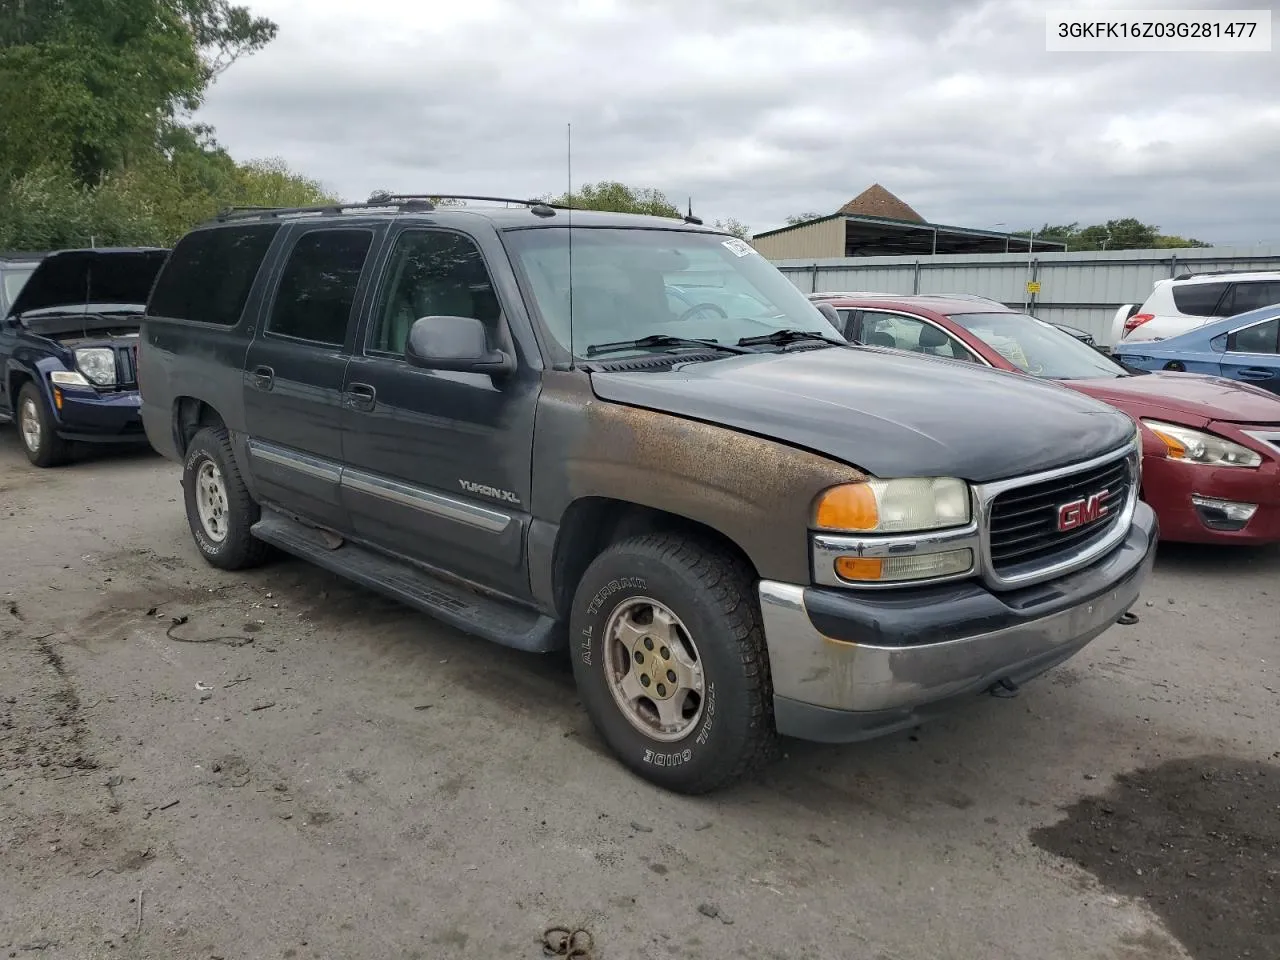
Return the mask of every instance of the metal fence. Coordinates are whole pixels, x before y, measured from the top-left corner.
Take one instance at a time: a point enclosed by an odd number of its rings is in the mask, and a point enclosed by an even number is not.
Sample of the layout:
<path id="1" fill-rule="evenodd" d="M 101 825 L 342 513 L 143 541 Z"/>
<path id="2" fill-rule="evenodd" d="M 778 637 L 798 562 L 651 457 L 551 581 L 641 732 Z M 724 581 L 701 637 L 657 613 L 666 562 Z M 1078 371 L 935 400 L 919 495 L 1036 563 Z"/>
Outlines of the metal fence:
<path id="1" fill-rule="evenodd" d="M 1155 281 L 1187 273 L 1229 270 L 1280 270 L 1280 246 L 1258 246 L 1061 253 L 944 255 L 920 257 L 878 257 L 772 261 L 803 292 L 856 291 L 907 294 L 967 293 L 987 297 L 1021 309 L 1025 303 L 1032 315 L 1086 329 L 1102 344 L 1112 344 L 1111 322 L 1120 305 L 1145 301 Z"/>

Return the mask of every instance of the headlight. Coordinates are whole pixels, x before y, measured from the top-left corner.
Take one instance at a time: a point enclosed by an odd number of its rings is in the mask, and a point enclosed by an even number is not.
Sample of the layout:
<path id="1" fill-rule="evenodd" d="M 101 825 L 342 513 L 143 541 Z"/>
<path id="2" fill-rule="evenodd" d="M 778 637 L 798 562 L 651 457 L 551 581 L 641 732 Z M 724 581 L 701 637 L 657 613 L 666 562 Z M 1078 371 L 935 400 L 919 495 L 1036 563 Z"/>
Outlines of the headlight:
<path id="1" fill-rule="evenodd" d="M 77 371 L 54 370 L 49 373 L 50 380 L 54 385 L 65 386 L 85 387 L 89 386 L 89 382 L 82 374 Z"/>
<path id="2" fill-rule="evenodd" d="M 814 507 L 814 525 L 816 529 L 837 532 L 895 533 L 924 531 L 966 525 L 970 518 L 970 499 L 967 483 L 956 478 L 904 478 L 887 480 L 870 480 L 833 487 L 819 496 Z"/>
<path id="3" fill-rule="evenodd" d="M 75 350 L 76 364 L 86 377 L 94 384 L 100 386 L 113 386 L 116 382 L 116 368 L 114 350 L 107 348 L 84 348 Z"/>
<path id="4" fill-rule="evenodd" d="M 1220 466 L 1243 467 L 1258 467 L 1262 461 L 1260 454 L 1241 445 L 1213 434 L 1165 422 L 1143 419 L 1143 423 L 1166 445 L 1166 458 L 1193 463 Z"/>

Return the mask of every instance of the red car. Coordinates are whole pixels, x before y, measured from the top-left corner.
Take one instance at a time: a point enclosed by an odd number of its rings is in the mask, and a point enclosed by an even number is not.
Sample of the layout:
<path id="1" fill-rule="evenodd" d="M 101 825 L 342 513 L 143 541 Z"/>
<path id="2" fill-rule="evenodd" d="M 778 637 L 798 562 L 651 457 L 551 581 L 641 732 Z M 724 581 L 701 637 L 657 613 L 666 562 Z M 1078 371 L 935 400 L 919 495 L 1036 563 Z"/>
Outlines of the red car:
<path id="1" fill-rule="evenodd" d="M 1189 542 L 1255 544 L 1280 542 L 1280 396 L 1236 381 L 1188 373 L 1152 373 L 1128 368 L 1048 323 L 984 299 L 940 296 L 813 296 L 836 309 L 846 337 L 868 345 L 922 353 L 1055 380 L 1123 410 L 1140 423 L 1143 440 L 1142 496 L 1158 513 L 1162 539 Z"/>

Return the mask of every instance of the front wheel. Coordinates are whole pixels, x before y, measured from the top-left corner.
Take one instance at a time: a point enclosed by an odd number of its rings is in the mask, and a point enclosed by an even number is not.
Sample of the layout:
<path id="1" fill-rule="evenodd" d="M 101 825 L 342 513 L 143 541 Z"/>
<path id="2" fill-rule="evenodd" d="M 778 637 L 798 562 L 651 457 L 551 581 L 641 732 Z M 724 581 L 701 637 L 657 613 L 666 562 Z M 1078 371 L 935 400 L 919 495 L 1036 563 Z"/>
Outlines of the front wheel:
<path id="1" fill-rule="evenodd" d="M 581 698 L 597 730 L 626 766 L 649 781 L 688 795 L 710 792 L 758 770 L 772 757 L 775 746 L 771 682 L 753 574 L 744 562 L 725 550 L 677 535 L 657 534 L 632 538 L 611 546 L 591 563 L 576 591 L 571 617 L 574 672 Z"/>
<path id="2" fill-rule="evenodd" d="M 70 444 L 56 434 L 57 425 L 53 414 L 34 383 L 27 381 L 18 392 L 17 423 L 25 454 L 33 465 L 43 468 L 59 466 L 70 460 Z"/>

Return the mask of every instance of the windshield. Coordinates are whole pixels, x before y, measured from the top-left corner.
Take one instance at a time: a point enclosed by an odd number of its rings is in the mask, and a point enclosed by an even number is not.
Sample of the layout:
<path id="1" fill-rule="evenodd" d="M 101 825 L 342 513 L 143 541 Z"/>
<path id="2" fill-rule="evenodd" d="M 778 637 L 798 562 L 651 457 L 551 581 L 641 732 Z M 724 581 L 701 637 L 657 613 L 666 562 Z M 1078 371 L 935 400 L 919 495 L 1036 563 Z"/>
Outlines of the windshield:
<path id="1" fill-rule="evenodd" d="M 503 236 L 550 335 L 575 357 L 586 358 L 590 346 L 660 335 L 728 344 L 785 329 L 805 331 L 829 340 L 843 339 L 810 301 L 748 243 L 724 235 L 678 230 L 552 227 L 508 231 Z M 572 234 L 572 333 L 570 337 L 570 230 Z M 636 354 L 654 349 L 638 345 Z"/>
<path id="2" fill-rule="evenodd" d="M 28 268 L 10 268 L 3 271 L 4 303 L 12 304 L 20 291 L 34 271 L 35 265 Z"/>
<path id="3" fill-rule="evenodd" d="M 1031 316 L 1010 312 L 951 314 L 948 318 L 962 326 L 1020 369 L 1035 376 L 1063 380 L 1124 377 L 1129 375 L 1127 370 L 1098 351 L 1064 332 Z"/>

